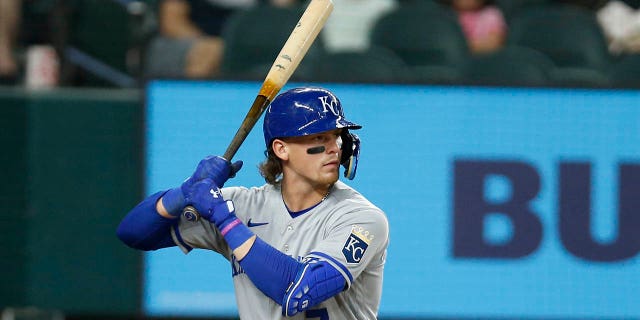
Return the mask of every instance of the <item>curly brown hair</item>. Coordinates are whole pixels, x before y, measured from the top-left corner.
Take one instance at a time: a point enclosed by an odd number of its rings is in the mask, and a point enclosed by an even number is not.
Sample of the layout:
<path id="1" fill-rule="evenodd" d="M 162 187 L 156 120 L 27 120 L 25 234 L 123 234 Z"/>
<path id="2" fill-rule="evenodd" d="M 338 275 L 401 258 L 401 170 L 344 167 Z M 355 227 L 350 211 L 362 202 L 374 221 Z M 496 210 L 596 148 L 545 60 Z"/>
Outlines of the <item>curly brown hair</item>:
<path id="1" fill-rule="evenodd" d="M 278 184 L 281 180 L 282 176 L 282 167 L 281 160 L 276 156 L 271 147 L 269 147 L 265 152 L 266 159 L 259 165 L 259 169 L 260 173 L 268 184 L 274 185 Z"/>

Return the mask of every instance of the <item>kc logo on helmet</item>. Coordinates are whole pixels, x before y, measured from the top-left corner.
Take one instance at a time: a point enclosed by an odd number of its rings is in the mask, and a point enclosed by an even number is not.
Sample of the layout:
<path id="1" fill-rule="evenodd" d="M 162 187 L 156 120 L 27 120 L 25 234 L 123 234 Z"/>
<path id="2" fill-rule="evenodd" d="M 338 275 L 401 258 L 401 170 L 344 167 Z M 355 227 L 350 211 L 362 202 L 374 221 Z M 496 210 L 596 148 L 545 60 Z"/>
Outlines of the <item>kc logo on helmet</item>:
<path id="1" fill-rule="evenodd" d="M 330 112 L 336 116 L 340 116 L 339 110 L 337 110 L 338 102 L 338 100 L 333 96 L 328 95 L 326 96 L 322 96 L 317 98 L 321 101 L 323 108 L 323 112 L 332 111 Z"/>

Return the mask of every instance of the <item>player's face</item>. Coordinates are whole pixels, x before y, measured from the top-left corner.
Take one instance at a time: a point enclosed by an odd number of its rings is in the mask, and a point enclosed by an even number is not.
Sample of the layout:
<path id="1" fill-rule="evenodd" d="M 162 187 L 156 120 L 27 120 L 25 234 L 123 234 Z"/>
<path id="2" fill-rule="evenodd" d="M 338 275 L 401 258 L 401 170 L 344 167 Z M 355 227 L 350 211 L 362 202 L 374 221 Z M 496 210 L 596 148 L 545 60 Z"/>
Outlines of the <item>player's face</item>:
<path id="1" fill-rule="evenodd" d="M 313 184 L 333 184 L 338 180 L 342 142 L 340 136 L 341 128 L 329 131 L 312 135 L 287 139 L 288 151 L 289 157 L 287 165 L 290 169 L 290 174 L 306 179 Z"/>

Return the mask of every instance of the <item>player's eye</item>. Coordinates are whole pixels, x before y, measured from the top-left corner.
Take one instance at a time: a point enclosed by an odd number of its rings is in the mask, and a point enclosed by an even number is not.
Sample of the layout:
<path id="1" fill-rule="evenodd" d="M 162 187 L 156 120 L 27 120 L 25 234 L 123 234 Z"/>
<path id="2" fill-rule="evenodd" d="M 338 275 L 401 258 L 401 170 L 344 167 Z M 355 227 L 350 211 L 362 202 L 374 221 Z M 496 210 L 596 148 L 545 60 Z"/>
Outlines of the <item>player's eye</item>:
<path id="1" fill-rule="evenodd" d="M 322 134 L 317 137 L 317 141 L 319 142 L 323 142 L 323 143 L 327 142 L 332 139 L 333 139 L 334 135 L 332 133 L 328 133 L 326 134 Z"/>
<path id="2" fill-rule="evenodd" d="M 336 139 L 341 136 L 340 135 L 340 130 L 335 130 L 333 131 L 319 134 L 311 136 L 309 136 L 307 141 L 311 143 L 319 144 L 323 144 Z"/>

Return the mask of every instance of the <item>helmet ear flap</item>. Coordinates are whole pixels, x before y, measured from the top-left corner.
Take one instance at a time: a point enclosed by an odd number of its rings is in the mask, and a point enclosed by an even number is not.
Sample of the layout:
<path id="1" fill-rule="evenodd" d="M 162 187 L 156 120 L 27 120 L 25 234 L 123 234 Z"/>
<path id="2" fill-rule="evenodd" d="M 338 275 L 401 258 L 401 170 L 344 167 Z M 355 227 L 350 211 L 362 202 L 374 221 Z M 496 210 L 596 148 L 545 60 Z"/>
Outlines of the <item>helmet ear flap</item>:
<path id="1" fill-rule="evenodd" d="M 340 135 L 342 141 L 342 145 L 341 147 L 342 153 L 340 161 L 341 165 L 342 164 L 349 160 L 349 159 L 353 153 L 353 139 L 348 129 L 343 129 Z"/>
<path id="2" fill-rule="evenodd" d="M 360 139 L 356 134 L 350 133 L 347 129 L 343 129 L 341 134 L 342 142 L 342 153 L 340 162 L 345 169 L 344 176 L 350 180 L 353 180 L 355 177 L 359 156 L 360 148 Z"/>

